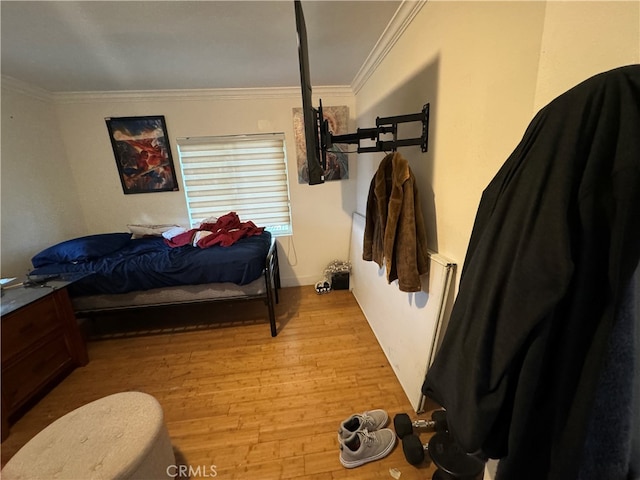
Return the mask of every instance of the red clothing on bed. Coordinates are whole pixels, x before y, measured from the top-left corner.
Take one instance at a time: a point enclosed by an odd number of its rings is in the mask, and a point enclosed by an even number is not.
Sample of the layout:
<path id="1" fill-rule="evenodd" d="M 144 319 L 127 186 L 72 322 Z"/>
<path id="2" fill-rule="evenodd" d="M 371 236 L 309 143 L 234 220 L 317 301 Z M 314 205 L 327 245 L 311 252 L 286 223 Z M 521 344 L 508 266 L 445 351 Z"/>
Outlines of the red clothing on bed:
<path id="1" fill-rule="evenodd" d="M 258 227 L 251 221 L 241 222 L 238 216 L 235 212 L 231 212 L 219 218 L 215 223 L 204 223 L 198 228 L 194 228 L 165 241 L 170 247 L 177 247 L 192 244 L 195 235 L 199 232 L 212 232 L 197 241 L 195 245 L 201 248 L 206 248 L 216 245 L 229 246 L 242 238 L 260 234 L 264 231 L 264 227 Z"/>

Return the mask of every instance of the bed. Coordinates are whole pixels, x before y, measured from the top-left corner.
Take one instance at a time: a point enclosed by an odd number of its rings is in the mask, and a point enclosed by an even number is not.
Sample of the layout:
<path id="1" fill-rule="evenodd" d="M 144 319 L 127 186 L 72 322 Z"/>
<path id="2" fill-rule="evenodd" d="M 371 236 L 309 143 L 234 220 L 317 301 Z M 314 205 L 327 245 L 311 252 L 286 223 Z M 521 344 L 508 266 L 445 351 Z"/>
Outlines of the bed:
<path id="1" fill-rule="evenodd" d="M 261 229 L 259 233 L 235 240 L 230 246 L 213 245 L 206 248 L 190 245 L 172 246 L 163 236 L 132 237 L 131 233 L 107 233 L 76 238 L 47 248 L 32 258 L 33 268 L 28 277 L 34 281 L 59 276 L 76 279 L 68 288 L 76 316 L 80 318 L 92 317 L 96 314 L 128 309 L 226 300 L 263 299 L 266 305 L 272 337 L 277 335 L 275 312 L 280 284 L 277 246 L 270 233 Z"/>

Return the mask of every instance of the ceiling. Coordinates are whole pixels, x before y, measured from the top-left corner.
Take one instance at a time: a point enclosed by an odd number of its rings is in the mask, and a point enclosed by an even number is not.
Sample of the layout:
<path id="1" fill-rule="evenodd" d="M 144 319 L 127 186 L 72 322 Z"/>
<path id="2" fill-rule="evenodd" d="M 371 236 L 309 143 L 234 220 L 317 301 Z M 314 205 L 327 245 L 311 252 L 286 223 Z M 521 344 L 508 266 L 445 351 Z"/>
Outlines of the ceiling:
<path id="1" fill-rule="evenodd" d="M 293 1 L 47 1 L 38 2 L 1 0 L 0 4 L 1 26 L 1 74 L 52 92 L 70 92 L 183 89 L 283 87 L 300 85 L 294 6 Z M 302 1 L 307 28 L 311 81 L 314 86 L 350 85 L 393 17 L 402 1 Z"/>

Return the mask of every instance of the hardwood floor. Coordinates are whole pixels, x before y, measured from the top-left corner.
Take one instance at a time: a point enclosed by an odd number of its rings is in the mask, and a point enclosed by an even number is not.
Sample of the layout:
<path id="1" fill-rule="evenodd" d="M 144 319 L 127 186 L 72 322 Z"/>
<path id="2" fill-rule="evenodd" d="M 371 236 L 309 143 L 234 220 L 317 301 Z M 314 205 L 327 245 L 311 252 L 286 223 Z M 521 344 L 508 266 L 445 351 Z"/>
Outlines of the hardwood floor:
<path id="1" fill-rule="evenodd" d="M 39 431 L 64 414 L 86 403 L 116 392 L 135 390 L 149 393 L 158 399 L 164 409 L 165 419 L 179 462 L 192 467 L 192 478 L 211 476 L 222 479 L 296 479 L 313 480 L 346 479 L 391 479 L 390 468 L 400 470 L 402 480 L 430 479 L 435 469 L 427 464 L 415 468 L 405 461 L 400 442 L 387 458 L 352 469 L 344 469 L 339 462 L 337 431 L 339 423 L 353 413 L 375 408 L 387 409 L 391 420 L 396 413 L 407 412 L 414 418 L 429 418 L 429 411 L 417 417 L 350 291 L 336 291 L 320 296 L 310 287 L 282 289 L 277 309 L 279 335 L 271 338 L 264 305 L 260 301 L 151 310 L 100 319 L 101 338 L 88 341 L 90 364 L 76 370 L 12 426 L 10 435 L 2 445 L 2 465 Z M 430 434 L 423 432 L 420 440 L 427 442 Z M 131 325 L 131 332 L 123 331 L 125 323 Z"/>

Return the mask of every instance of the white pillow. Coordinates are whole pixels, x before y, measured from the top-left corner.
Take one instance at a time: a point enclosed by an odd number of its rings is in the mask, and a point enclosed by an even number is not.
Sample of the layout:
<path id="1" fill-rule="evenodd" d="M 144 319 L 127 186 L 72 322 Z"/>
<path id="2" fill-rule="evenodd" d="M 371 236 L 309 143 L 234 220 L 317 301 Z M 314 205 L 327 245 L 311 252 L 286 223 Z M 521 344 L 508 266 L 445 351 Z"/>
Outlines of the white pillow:
<path id="1" fill-rule="evenodd" d="M 146 236 L 162 236 L 164 232 L 179 227 L 179 225 L 171 224 L 154 225 L 134 224 L 128 224 L 127 226 L 129 230 L 132 234 L 134 238 L 140 238 Z"/>

